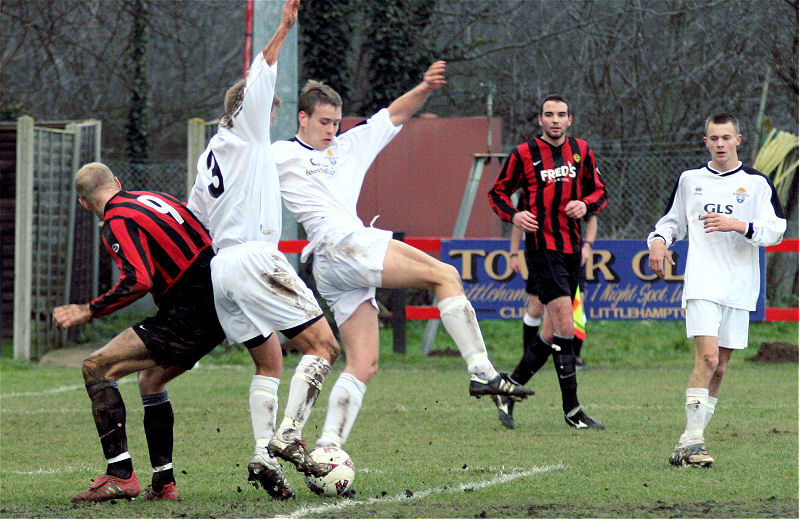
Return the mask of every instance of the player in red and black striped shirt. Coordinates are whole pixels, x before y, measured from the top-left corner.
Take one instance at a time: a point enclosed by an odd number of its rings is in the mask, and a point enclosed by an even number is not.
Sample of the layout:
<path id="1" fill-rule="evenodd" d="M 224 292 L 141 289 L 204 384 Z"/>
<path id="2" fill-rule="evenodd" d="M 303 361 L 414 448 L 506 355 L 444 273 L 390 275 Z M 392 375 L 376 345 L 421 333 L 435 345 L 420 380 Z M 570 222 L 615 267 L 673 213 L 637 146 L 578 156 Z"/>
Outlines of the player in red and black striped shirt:
<path id="1" fill-rule="evenodd" d="M 172 437 L 173 415 L 165 384 L 192 366 L 226 338 L 215 312 L 210 265 L 213 254 L 210 235 L 193 214 L 181 203 L 169 195 L 146 191 L 126 192 L 108 167 L 101 163 L 91 163 L 82 167 L 75 176 L 75 184 L 82 205 L 104 220 L 102 235 L 105 246 L 120 270 L 120 281 L 105 294 L 86 304 L 73 304 L 56 307 L 53 312 L 54 322 L 64 328 L 88 322 L 91 318 L 114 312 L 150 292 L 159 308 L 156 314 L 125 330 L 83 362 L 82 371 L 107 464 L 106 473 L 94 480 L 90 489 L 75 496 L 73 502 L 95 502 L 139 496 L 139 486 L 127 448 L 125 425 L 125 407 L 116 382 L 120 377 L 139 371 L 140 390 L 145 408 L 144 425 L 154 471 L 152 485 L 146 492 L 145 498 L 178 499 L 172 468 Z"/>
<path id="2" fill-rule="evenodd" d="M 491 207 L 504 221 L 511 222 L 526 233 L 526 255 L 540 301 L 546 306 L 538 337 L 530 344 L 525 346 L 525 351 L 515 373 L 522 385 L 527 382 L 521 374 L 529 379 L 545 362 L 552 352 L 562 394 L 562 404 L 567 424 L 575 428 L 604 429 L 603 425 L 590 417 L 583 411 L 578 401 L 573 336 L 572 298 L 576 291 L 581 261 L 581 218 L 588 214 L 595 214 L 607 204 L 607 191 L 603 183 L 592 152 L 586 141 L 565 135 L 573 119 L 567 100 L 558 95 L 550 95 L 543 101 L 538 119 L 544 135 L 518 146 L 510 153 L 488 195 Z M 526 210 L 517 210 L 509 198 L 518 188 L 522 190 Z M 508 405 L 503 398 L 495 398 L 499 409 Z"/>

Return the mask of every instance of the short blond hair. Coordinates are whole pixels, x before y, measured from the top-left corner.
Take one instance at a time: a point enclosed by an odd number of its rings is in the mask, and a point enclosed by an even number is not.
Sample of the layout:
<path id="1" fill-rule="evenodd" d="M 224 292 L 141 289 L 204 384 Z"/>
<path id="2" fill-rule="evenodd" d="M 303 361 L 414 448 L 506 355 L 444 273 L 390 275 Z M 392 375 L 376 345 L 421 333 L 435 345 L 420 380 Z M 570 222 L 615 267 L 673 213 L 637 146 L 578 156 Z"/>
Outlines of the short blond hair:
<path id="1" fill-rule="evenodd" d="M 108 166 L 100 162 L 92 162 L 81 167 L 74 176 L 74 184 L 79 197 L 86 201 L 100 188 L 106 186 L 116 186 L 114 182 L 115 176 Z"/>

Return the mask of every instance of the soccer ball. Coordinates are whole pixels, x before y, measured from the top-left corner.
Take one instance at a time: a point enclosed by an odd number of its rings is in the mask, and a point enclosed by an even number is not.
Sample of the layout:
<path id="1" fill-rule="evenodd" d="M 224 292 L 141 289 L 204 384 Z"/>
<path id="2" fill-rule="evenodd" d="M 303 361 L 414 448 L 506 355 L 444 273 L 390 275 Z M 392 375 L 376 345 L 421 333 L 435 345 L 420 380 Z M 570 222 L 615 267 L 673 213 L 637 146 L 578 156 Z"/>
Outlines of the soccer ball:
<path id="1" fill-rule="evenodd" d="M 351 489 L 355 474 L 355 467 L 349 455 L 343 449 L 332 446 L 314 448 L 310 453 L 311 457 L 314 461 L 321 463 L 333 464 L 334 468 L 326 475 L 322 477 L 315 477 L 309 474 L 305 475 L 306 482 L 310 490 L 319 495 L 326 496 L 336 496 L 344 494 Z"/>

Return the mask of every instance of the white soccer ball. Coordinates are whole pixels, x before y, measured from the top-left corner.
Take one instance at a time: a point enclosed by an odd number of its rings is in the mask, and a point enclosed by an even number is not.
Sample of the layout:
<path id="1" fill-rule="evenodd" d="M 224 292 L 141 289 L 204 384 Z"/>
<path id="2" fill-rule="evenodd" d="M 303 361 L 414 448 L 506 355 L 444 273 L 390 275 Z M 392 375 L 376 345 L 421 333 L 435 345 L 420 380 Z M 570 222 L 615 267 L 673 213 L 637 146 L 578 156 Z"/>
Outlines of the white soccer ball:
<path id="1" fill-rule="evenodd" d="M 313 460 L 320 463 L 333 464 L 334 468 L 326 475 L 322 477 L 315 477 L 306 473 L 305 478 L 310 490 L 319 495 L 326 496 L 336 496 L 341 495 L 351 489 L 355 476 L 355 467 L 350 457 L 345 451 L 340 448 L 330 446 L 316 448 L 309 453 Z"/>

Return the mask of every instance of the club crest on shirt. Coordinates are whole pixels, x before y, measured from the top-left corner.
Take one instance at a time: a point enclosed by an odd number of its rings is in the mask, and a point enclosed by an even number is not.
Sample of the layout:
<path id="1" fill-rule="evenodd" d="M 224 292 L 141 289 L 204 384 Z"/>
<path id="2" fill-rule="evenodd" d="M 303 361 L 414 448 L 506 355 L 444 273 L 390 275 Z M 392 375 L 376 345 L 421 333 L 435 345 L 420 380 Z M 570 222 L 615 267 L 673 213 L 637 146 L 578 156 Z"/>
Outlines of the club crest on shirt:
<path id="1" fill-rule="evenodd" d="M 737 202 L 739 203 L 743 203 L 746 199 L 746 198 L 750 196 L 743 187 L 739 187 L 733 194 L 734 194 Z"/>
<path id="2" fill-rule="evenodd" d="M 331 164 L 332 165 L 336 165 L 337 161 L 335 156 L 333 152 L 329 149 L 326 150 L 326 155 Z"/>
<path id="3" fill-rule="evenodd" d="M 581 158 L 580 154 L 576 153 L 574 153 L 573 156 L 573 160 L 577 163 L 579 163 L 581 159 Z"/>

